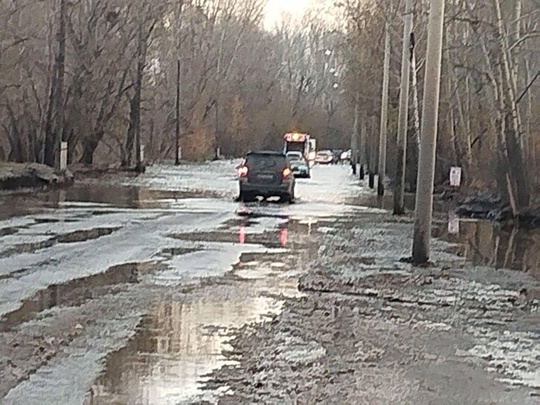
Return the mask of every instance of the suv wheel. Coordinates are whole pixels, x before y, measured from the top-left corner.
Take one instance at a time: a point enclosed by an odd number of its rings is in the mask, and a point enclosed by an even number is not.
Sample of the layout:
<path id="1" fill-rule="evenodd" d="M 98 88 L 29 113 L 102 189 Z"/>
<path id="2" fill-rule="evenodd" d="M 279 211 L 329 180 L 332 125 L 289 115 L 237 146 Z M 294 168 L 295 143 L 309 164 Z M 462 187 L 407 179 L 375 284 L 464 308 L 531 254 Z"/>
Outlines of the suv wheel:
<path id="1" fill-rule="evenodd" d="M 283 195 L 282 197 L 282 201 L 290 204 L 294 204 L 295 200 L 294 191 L 292 193 L 288 193 Z"/>
<path id="2" fill-rule="evenodd" d="M 242 191 L 240 193 L 239 200 L 246 203 L 255 201 L 256 197 L 254 193 L 250 192 Z"/>

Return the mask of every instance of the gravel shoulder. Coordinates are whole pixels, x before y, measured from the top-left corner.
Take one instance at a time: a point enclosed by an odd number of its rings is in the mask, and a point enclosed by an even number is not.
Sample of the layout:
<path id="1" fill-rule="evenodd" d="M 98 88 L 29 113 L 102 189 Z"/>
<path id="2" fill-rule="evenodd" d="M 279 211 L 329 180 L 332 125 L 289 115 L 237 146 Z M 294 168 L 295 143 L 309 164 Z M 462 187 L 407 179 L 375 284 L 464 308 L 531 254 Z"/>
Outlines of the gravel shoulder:
<path id="1" fill-rule="evenodd" d="M 540 282 L 520 272 L 473 266 L 451 252 L 453 247 L 441 241 L 433 242 L 434 266 L 423 268 L 414 267 L 400 260 L 409 254 L 412 225 L 409 219 L 396 219 L 384 214 L 372 213 L 337 222 L 320 236 L 318 255 L 304 268 L 299 283 L 300 296 L 287 298 L 281 313 L 268 322 L 235 330 L 228 356 L 232 363 L 211 374 L 205 389 L 217 392 L 228 391 L 219 398 L 222 404 L 253 403 L 298 403 L 387 404 L 391 403 L 492 404 L 538 404 L 540 400 L 540 318 L 538 312 Z"/>

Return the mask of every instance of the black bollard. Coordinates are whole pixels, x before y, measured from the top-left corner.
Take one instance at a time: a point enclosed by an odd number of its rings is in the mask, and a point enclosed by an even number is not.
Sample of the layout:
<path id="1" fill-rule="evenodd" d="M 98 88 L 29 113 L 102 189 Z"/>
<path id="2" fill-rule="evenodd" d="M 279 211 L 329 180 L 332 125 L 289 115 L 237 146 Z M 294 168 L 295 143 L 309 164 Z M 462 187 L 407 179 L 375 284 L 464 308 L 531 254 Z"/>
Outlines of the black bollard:
<path id="1" fill-rule="evenodd" d="M 369 188 L 374 189 L 375 185 L 375 173 L 371 171 L 369 173 Z"/>

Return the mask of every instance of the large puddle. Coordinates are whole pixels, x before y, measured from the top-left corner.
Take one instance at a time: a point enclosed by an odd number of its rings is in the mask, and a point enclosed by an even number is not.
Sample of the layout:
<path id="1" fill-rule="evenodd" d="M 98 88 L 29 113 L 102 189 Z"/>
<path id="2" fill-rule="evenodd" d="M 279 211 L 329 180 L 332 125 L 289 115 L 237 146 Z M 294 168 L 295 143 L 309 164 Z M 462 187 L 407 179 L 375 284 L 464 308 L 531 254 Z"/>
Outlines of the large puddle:
<path id="1" fill-rule="evenodd" d="M 295 255 L 272 255 L 262 254 L 244 254 L 232 273 L 221 279 L 216 279 L 212 284 L 193 292 L 155 303 L 140 325 L 136 335 L 127 346 L 108 357 L 106 370 L 88 393 L 86 404 L 90 405 L 133 404 L 178 404 L 208 401 L 213 402 L 213 397 L 220 392 L 208 393 L 202 390 L 205 380 L 204 376 L 228 363 L 222 352 L 230 350 L 229 341 L 234 333 L 242 326 L 263 321 L 280 312 L 282 304 L 280 296 L 298 294 L 296 273 L 289 270 L 296 267 L 299 257 Z"/>
<path id="2" fill-rule="evenodd" d="M 88 392 L 86 404 L 93 405 L 132 404 L 174 404 L 212 402 L 219 393 L 203 390 L 206 375 L 227 364 L 224 353 L 231 349 L 229 342 L 241 327 L 267 320 L 281 311 L 284 296 L 298 296 L 298 277 L 304 265 L 317 251 L 319 245 L 306 243 L 317 225 L 288 221 L 271 216 L 265 220 L 273 223 L 273 227 L 266 223 L 264 218 L 257 216 L 253 218 L 243 216 L 223 224 L 222 229 L 199 234 L 181 233 L 170 235 L 173 240 L 233 244 L 247 244 L 262 245 L 270 249 L 280 248 L 279 253 L 244 253 L 231 272 L 226 275 L 203 282 L 202 287 L 186 294 L 177 294 L 155 302 L 139 326 L 135 337 L 122 349 L 108 356 L 105 371 Z"/>
<path id="3" fill-rule="evenodd" d="M 455 252 L 468 259 L 476 265 L 480 265 L 524 271 L 540 280 L 540 230 L 531 230 L 515 228 L 503 228 L 498 224 L 483 220 L 472 220 L 451 218 L 449 222 L 440 224 L 434 231 L 434 236 L 456 244 Z"/>

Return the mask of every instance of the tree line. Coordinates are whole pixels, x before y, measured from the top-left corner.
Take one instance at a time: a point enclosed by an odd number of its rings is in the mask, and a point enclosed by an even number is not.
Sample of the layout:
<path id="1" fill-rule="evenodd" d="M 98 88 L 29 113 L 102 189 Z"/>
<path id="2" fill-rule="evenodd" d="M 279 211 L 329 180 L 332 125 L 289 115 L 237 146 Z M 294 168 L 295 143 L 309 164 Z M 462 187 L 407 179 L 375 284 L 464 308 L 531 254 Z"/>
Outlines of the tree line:
<path id="1" fill-rule="evenodd" d="M 361 154 L 373 173 L 383 166 L 391 180 L 396 172 L 396 137 L 398 116 L 403 20 L 403 0 L 360 0 L 320 1 L 299 25 L 286 18 L 273 30 L 263 28 L 265 0 L 18 0 L 0 0 L 0 159 L 54 165 L 60 140 L 69 142 L 69 162 L 87 164 L 110 163 L 133 166 L 139 144 L 144 144 L 147 159 L 156 161 L 175 157 L 177 133 L 184 158 L 194 160 L 213 158 L 218 150 L 225 156 L 238 156 L 250 149 L 280 147 L 283 133 L 294 129 L 309 132 L 318 139 L 321 147 L 347 147 L 356 131 L 364 134 Z M 451 165 L 463 167 L 465 186 L 473 190 L 494 189 L 521 208 L 529 206 L 539 194 L 540 150 L 540 95 L 539 0 L 446 0 L 446 6 L 436 182 L 445 183 Z M 420 124 L 429 0 L 413 0 L 414 28 L 408 45 L 411 49 L 411 79 L 406 180 L 409 190 L 415 190 Z M 386 27 L 389 37 L 387 146 L 381 145 L 381 101 Z M 377 163 L 381 146 L 387 151 L 387 166 Z M 337 19 L 331 23 L 326 17 L 330 10 Z"/>
<path id="2" fill-rule="evenodd" d="M 530 206 L 539 195 L 540 149 L 540 30 L 539 26 L 540 4 L 537 0 L 447 0 L 444 27 L 443 60 L 439 117 L 436 184 L 445 183 L 451 166 L 463 167 L 465 185 L 471 190 L 496 190 L 509 201 L 513 201 L 517 210 Z M 359 104 L 361 119 L 369 129 L 367 163 L 377 171 L 379 118 L 381 113 L 381 86 L 383 72 L 385 25 L 389 28 L 390 44 L 388 123 L 388 164 L 387 173 L 392 179 L 396 170 L 396 142 L 404 8 L 403 1 L 369 1 L 347 0 L 340 3 L 346 16 L 348 57 L 347 87 L 351 89 L 350 102 Z M 414 27 L 410 40 L 404 45 L 411 47 L 412 66 L 406 179 L 410 190 L 415 190 L 423 86 L 429 0 L 415 0 L 413 9 Z"/>
<path id="3" fill-rule="evenodd" d="M 263 28 L 265 0 L 22 0 L 18 1 L 2 0 L 0 4 L 0 133 L 0 159 L 18 162 L 42 162 L 53 166 L 57 160 L 60 141 L 68 142 L 70 163 L 135 165 L 138 143 L 144 145 L 145 157 L 154 161 L 174 158 L 176 151 L 176 136 L 178 132 L 183 158 L 193 160 L 212 158 L 218 151 L 225 156 L 239 156 L 251 148 L 280 148 L 284 133 L 294 129 L 312 133 L 324 145 L 346 147 L 350 134 L 350 113 L 342 102 L 344 89 L 337 74 L 343 72 L 343 59 L 340 52 L 341 34 L 331 31 L 322 19 L 312 18 L 307 26 L 295 30 L 287 21 L 271 30 Z"/>

